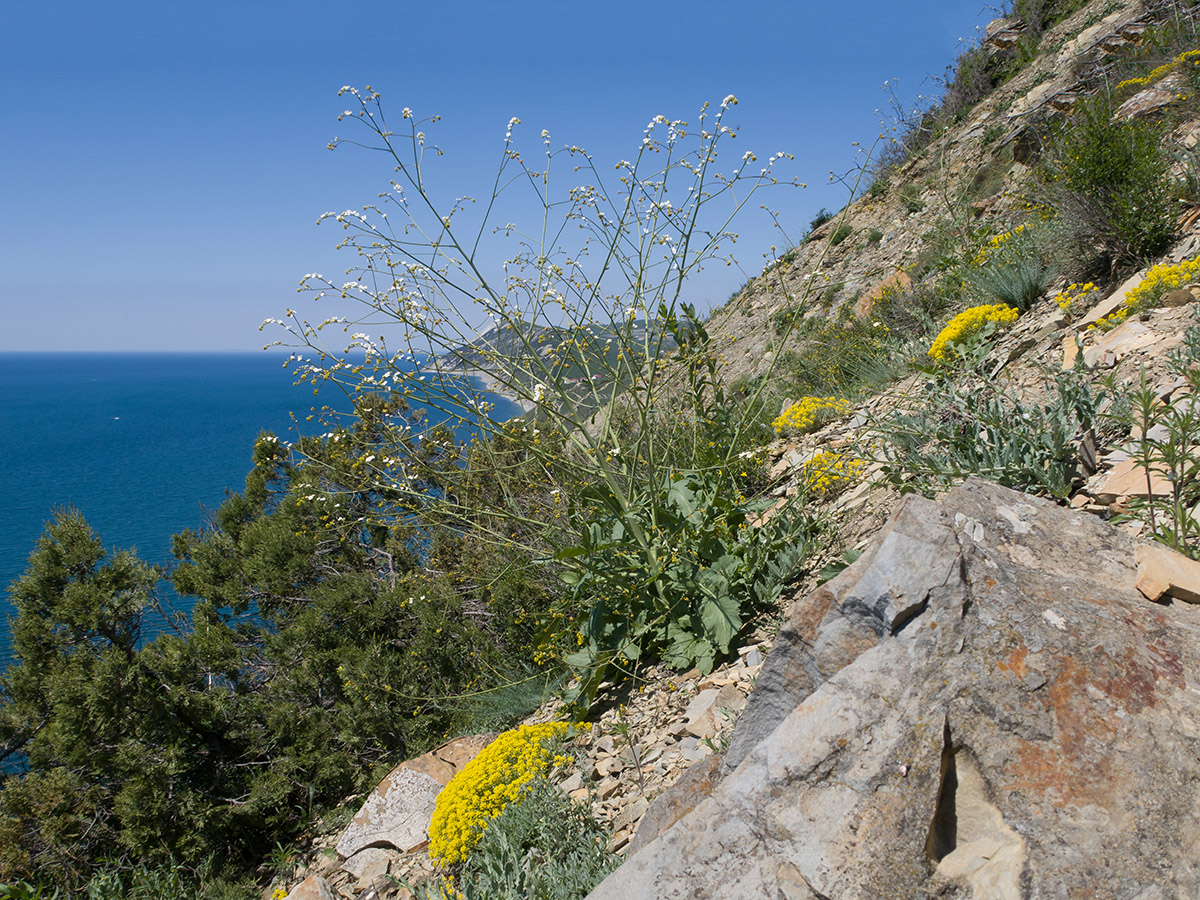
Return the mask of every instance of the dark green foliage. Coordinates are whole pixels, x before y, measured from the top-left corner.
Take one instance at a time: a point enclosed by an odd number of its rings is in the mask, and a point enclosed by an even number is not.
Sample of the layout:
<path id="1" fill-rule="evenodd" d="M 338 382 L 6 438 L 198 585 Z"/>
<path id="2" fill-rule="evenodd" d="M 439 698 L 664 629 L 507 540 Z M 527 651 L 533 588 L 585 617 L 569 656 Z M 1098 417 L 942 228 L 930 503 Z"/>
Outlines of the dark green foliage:
<path id="1" fill-rule="evenodd" d="M 1149 527 L 1148 536 L 1194 559 L 1200 558 L 1200 519 L 1197 515 L 1200 490 L 1200 413 L 1190 399 L 1200 387 L 1200 325 L 1193 325 L 1185 332 L 1183 344 L 1168 355 L 1167 366 L 1186 386 L 1164 401 L 1143 370 L 1137 387 L 1119 386 L 1113 374 L 1105 381 L 1111 395 L 1119 399 L 1102 418 L 1114 443 L 1130 438 L 1128 446 L 1132 456 L 1143 469 L 1165 479 L 1170 486 L 1169 493 L 1133 498 L 1131 504 L 1143 517 Z"/>
<path id="2" fill-rule="evenodd" d="M 582 674 L 575 696 L 586 709 L 601 682 L 625 674 L 643 661 L 661 660 L 673 668 L 711 671 L 717 659 L 729 652 L 751 613 L 767 608 L 802 563 L 814 534 L 814 523 L 800 514 L 779 514 L 768 528 L 748 528 L 750 513 L 744 497 L 727 494 L 717 474 L 690 473 L 673 476 L 668 482 L 635 498 L 632 508 L 616 510 L 613 499 L 603 488 L 585 493 L 575 504 L 574 516 L 581 524 L 581 541 L 557 554 L 568 567 L 564 579 L 589 613 L 579 624 L 582 645 L 566 662 Z"/>
<path id="3" fill-rule="evenodd" d="M 809 223 L 809 230 L 813 231 L 833 219 L 834 213 L 825 208 L 821 208 Z"/>
<path id="4" fill-rule="evenodd" d="M 174 871 L 196 873 L 212 859 L 221 861 L 207 879 L 254 866 L 277 841 L 287 841 L 318 811 L 371 784 L 374 768 L 416 754 L 470 726 L 471 706 L 457 699 L 494 686 L 500 672 L 534 668 L 528 659 L 536 622 L 550 603 L 527 556 L 464 539 L 451 530 L 423 541 L 416 516 L 395 510 L 384 478 L 356 478 L 385 436 L 369 405 L 354 428 L 304 442 L 299 457 L 268 434 L 259 439 L 244 494 L 231 496 L 217 511 L 210 529 L 176 536 L 175 588 L 196 597 L 191 629 L 145 641 L 141 623 L 160 573 L 126 552 L 109 556 L 77 512 L 59 513 L 31 557 L 27 574 L 13 586 L 15 663 L 4 676 L 0 733 L 9 753 L 22 752 L 30 771 L 9 776 L 0 790 L 0 878 L 42 878 L 72 893 L 98 877 L 114 891 Z M 429 490 L 483 490 L 464 478 L 455 441 L 437 432 L 421 452 Z"/>
<path id="5" fill-rule="evenodd" d="M 901 204 L 908 213 L 913 214 L 922 211 L 925 207 L 925 202 L 920 198 L 915 185 L 908 183 L 901 189 L 900 196 Z"/>
<path id="6" fill-rule="evenodd" d="M 1112 120 L 1110 104 L 1103 97 L 1079 103 L 1071 119 L 1053 130 L 1043 170 L 1043 185 L 1049 203 L 1072 238 L 1072 251 L 1087 258 L 1100 253 L 1112 269 L 1126 268 L 1163 251 L 1175 232 L 1173 187 L 1169 172 L 1169 156 L 1163 151 L 1161 129 L 1148 124 Z"/>
<path id="7" fill-rule="evenodd" d="M 836 246 L 842 242 L 853 233 L 853 229 L 849 224 L 843 223 L 835 228 L 830 235 L 829 241 L 831 246 Z"/>
<path id="8" fill-rule="evenodd" d="M 842 303 L 836 322 L 819 318 L 819 327 L 809 334 L 800 348 L 786 353 L 782 362 L 782 372 L 792 384 L 792 393 L 797 396 L 809 394 L 818 395 L 852 396 L 865 385 L 889 380 L 892 374 L 886 374 L 891 353 L 884 340 L 885 332 L 882 326 L 856 319 L 850 303 Z"/>
<path id="9" fill-rule="evenodd" d="M 1002 302 L 1023 312 L 1044 293 L 1053 273 L 1043 257 L 1040 234 L 1033 225 L 1012 230 L 998 247 L 990 246 L 976 259 L 963 265 L 958 270 L 969 293 L 979 305 Z"/>
<path id="10" fill-rule="evenodd" d="M 870 244 L 878 243 L 883 238 L 883 232 L 876 228 L 869 230 L 865 237 L 867 243 Z"/>

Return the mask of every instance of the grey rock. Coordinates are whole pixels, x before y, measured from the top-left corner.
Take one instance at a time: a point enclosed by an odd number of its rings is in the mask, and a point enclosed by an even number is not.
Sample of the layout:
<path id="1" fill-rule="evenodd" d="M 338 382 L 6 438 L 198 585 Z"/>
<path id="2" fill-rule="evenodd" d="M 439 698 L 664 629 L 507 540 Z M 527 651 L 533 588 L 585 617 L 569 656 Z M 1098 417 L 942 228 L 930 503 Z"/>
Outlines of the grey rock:
<path id="1" fill-rule="evenodd" d="M 370 889 L 376 880 L 387 875 L 391 864 L 396 852 L 374 847 L 369 847 L 360 851 L 342 863 L 342 869 L 356 877 L 355 890 L 360 891 Z"/>
<path id="2" fill-rule="evenodd" d="M 824 598 L 799 607 L 763 667 L 776 686 L 767 700 L 753 699 L 734 732 L 725 763 L 691 785 L 695 805 L 678 804 L 663 818 L 656 811 L 672 791 L 647 812 L 636 852 L 589 896 L 594 900 L 756 897 L 864 898 L 1189 897 L 1200 896 L 1200 805 L 1191 786 L 1200 783 L 1200 703 L 1190 673 L 1200 670 L 1200 609 L 1189 604 L 1151 605 L 1135 589 L 1134 542 L 1102 521 L 973 479 L 937 502 L 907 497 L 873 548 L 824 589 Z M 841 655 L 814 653 L 829 628 L 843 628 Z M 860 624 L 875 637 L 846 639 L 848 625 Z M 807 630 L 817 639 L 806 659 L 798 642 Z M 816 629 L 805 620 L 825 608 Z"/>
<path id="3" fill-rule="evenodd" d="M 351 857 L 365 848 L 373 846 L 390 846 L 404 852 L 416 850 L 427 842 L 427 831 L 442 784 L 430 775 L 401 765 L 386 778 L 368 798 L 338 841 L 337 851 L 340 856 Z"/>

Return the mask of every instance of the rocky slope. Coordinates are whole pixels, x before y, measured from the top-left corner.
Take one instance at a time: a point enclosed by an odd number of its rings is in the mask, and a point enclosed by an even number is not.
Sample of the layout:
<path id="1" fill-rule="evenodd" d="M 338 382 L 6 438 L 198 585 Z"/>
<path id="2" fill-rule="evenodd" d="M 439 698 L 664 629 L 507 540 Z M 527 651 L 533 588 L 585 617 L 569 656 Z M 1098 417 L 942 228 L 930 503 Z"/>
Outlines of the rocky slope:
<path id="1" fill-rule="evenodd" d="M 564 791 L 589 803 L 627 861 L 592 897 L 1111 897 L 1132 900 L 1198 896 L 1200 705 L 1190 673 L 1200 661 L 1200 612 L 1181 600 L 1200 580 L 1169 557 L 1148 573 L 1142 521 L 1103 521 L 1162 489 L 1119 443 L 1079 450 L 1087 480 L 1064 507 L 973 480 L 936 502 L 898 495 L 871 463 L 824 505 L 839 534 L 788 602 L 778 640 L 768 622 L 739 655 L 710 675 L 651 670 L 638 690 L 571 739 L 580 765 L 560 775 Z M 709 330 L 721 344 L 729 380 L 761 374 L 789 345 L 774 327 L 781 313 L 833 317 L 843 306 L 866 318 L 886 289 L 908 295 L 929 263 L 937 230 L 1016 218 L 1039 153 L 1032 122 L 1070 108 L 1111 73 L 1113 56 L 1134 44 L 1163 8 L 1127 0 L 1090 3 L 1045 33 L 1029 63 L 891 176 L 889 189 L 862 195 L 713 315 Z M 1081 361 L 1096 383 L 1108 375 L 1119 389 L 1146 382 L 1163 403 L 1185 390 L 1164 363 L 1197 312 L 1200 289 L 1101 334 L 1086 327 L 1117 307 L 1145 270 L 1095 293 L 1092 309 L 1063 312 L 1050 299 L 1061 280 L 994 344 L 991 378 L 1027 401 L 1043 396 L 1048 375 Z M 389 774 L 349 826 L 317 840 L 300 868 L 278 886 L 291 898 L 396 896 L 386 873 L 420 876 L 430 871 L 422 833 L 438 788 L 482 741 L 442 748 Z M 778 499 L 794 494 L 807 462 L 822 450 L 865 446 L 879 413 L 910 400 L 916 376 L 901 379 L 823 429 L 765 447 Z M 1169 87 L 1152 86 L 1129 97 L 1119 115 L 1145 116 L 1178 99 Z M 1165 261 L 1180 261 L 1200 253 L 1200 217 L 1188 211 Z M 817 585 L 820 567 L 853 547 L 867 553 L 824 588 Z M 1004 19 L 987 29 L 990 44 L 1004 48 L 1020 24 Z M 1199 121 L 1182 123 L 1170 138 L 1179 145 L 1194 141 Z M 558 712 L 551 703 L 530 720 L 543 722 Z"/>

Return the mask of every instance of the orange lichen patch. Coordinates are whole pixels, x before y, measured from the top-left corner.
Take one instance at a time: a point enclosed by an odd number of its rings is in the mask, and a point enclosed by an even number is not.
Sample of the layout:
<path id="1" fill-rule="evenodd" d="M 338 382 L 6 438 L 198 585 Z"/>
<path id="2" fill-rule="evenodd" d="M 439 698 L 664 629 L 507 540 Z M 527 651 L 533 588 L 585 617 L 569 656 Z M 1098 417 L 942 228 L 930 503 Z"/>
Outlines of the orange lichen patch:
<path id="1" fill-rule="evenodd" d="M 810 646 L 815 639 L 819 626 L 829 611 L 837 602 L 836 596 L 827 588 L 823 586 L 800 600 L 793 611 L 791 624 L 798 637 Z"/>
<path id="2" fill-rule="evenodd" d="M 1028 670 L 1025 664 L 1025 660 L 1028 654 L 1028 650 L 1023 643 L 1012 650 L 1007 658 L 999 663 L 999 667 L 1003 670 L 1012 672 L 1019 679 L 1023 679 L 1026 675 Z"/>
<path id="3" fill-rule="evenodd" d="M 1024 742 L 1018 752 L 1013 788 L 1030 791 L 1059 808 L 1073 804 L 1093 804 L 1105 807 L 1113 800 L 1114 748 L 1118 725 L 1104 694 L 1096 689 L 1088 669 L 1069 657 L 1061 661 L 1060 673 L 1046 695 L 1056 724 L 1054 740 L 1046 742 Z"/>
<path id="4" fill-rule="evenodd" d="M 1029 791 L 1058 807 L 1073 804 L 1092 804 L 1107 808 L 1120 801 L 1119 786 L 1126 781 L 1127 761 L 1122 758 L 1122 746 L 1134 727 L 1131 723 L 1161 702 L 1160 685 L 1184 688 L 1184 669 L 1177 655 L 1164 645 L 1157 643 L 1127 648 L 1119 657 L 1095 647 L 1085 659 L 1066 657 L 1054 662 L 1059 674 L 1043 696 L 1056 725 L 1051 741 L 1023 742 L 1013 767 L 1013 789 Z M 1025 668 L 1025 648 L 1019 647 L 999 666 L 1016 674 Z"/>

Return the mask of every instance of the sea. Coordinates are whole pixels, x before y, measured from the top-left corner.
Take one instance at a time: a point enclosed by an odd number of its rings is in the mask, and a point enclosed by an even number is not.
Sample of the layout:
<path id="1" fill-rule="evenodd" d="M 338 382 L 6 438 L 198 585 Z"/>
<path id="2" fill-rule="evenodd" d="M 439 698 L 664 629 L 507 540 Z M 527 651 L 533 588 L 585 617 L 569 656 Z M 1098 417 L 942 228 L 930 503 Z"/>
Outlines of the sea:
<path id="1" fill-rule="evenodd" d="M 108 549 L 134 549 L 145 562 L 170 565 L 171 536 L 187 528 L 202 528 L 230 491 L 240 491 L 252 466 L 252 446 L 264 429 L 287 441 L 323 430 L 319 422 L 308 418 L 314 407 L 348 408 L 345 396 L 325 392 L 315 398 L 311 385 L 296 385 L 280 354 L 264 353 L 0 353 L 0 668 L 11 660 L 9 585 L 23 574 L 31 551 L 56 508 L 78 508 Z M 166 602 L 186 613 L 187 604 L 163 585 Z"/>

